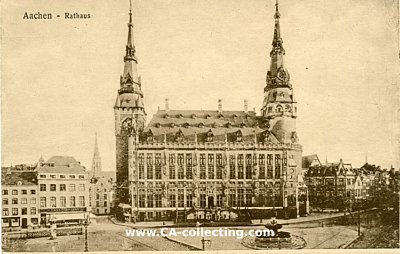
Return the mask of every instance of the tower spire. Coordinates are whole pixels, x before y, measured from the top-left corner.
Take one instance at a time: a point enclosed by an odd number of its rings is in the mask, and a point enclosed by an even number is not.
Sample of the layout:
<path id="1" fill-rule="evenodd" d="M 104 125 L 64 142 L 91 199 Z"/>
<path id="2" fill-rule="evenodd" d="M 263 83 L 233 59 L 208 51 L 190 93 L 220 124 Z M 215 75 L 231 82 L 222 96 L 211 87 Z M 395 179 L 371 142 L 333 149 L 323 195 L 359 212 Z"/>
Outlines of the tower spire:
<path id="1" fill-rule="evenodd" d="M 96 174 L 102 171 L 101 164 L 101 159 L 98 147 L 97 135 L 97 131 L 95 134 L 95 138 L 94 151 L 92 163 L 92 176 L 95 177 L 98 175 Z"/>

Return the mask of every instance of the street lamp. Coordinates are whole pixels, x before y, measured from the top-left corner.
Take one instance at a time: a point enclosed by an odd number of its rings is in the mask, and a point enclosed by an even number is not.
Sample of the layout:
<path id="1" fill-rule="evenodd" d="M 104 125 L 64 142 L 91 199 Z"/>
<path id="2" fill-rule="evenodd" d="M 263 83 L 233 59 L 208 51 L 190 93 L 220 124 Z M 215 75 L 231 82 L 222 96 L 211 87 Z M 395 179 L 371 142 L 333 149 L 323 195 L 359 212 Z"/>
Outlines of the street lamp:
<path id="1" fill-rule="evenodd" d="M 88 248 L 88 235 L 87 228 L 89 224 L 89 215 L 87 214 L 85 214 L 85 218 L 83 222 L 83 224 L 85 228 L 85 248 L 84 252 L 88 252 L 89 251 Z"/>
<path id="2" fill-rule="evenodd" d="M 203 237 L 205 236 L 203 235 L 201 240 L 202 244 L 202 250 L 205 251 L 205 243 L 207 242 L 211 243 L 211 240 L 207 240 Z M 196 226 L 198 229 L 201 225 L 199 221 L 196 222 Z"/>

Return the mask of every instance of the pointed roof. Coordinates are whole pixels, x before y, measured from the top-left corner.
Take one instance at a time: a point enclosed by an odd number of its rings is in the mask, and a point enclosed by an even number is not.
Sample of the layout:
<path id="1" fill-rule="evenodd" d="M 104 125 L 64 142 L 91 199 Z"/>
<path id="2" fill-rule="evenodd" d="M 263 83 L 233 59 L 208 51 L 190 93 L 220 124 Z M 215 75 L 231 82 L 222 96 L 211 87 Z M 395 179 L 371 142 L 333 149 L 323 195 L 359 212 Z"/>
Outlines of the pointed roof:
<path id="1" fill-rule="evenodd" d="M 97 131 L 95 134 L 95 138 L 94 153 L 94 157 L 97 157 L 95 156 L 99 157 L 100 155 L 98 147 L 97 135 Z"/>

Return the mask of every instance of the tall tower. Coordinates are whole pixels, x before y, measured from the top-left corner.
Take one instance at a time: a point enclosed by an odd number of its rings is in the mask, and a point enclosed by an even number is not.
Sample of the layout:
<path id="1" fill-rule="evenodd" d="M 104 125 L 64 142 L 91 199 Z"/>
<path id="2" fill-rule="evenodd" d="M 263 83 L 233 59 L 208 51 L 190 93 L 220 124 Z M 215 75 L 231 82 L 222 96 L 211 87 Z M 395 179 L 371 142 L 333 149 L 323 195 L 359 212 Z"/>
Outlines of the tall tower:
<path id="1" fill-rule="evenodd" d="M 120 203 L 130 204 L 129 191 L 129 177 L 130 161 L 129 163 L 131 149 L 134 149 L 135 145 L 138 141 L 138 137 L 144 128 L 146 120 L 146 114 L 143 101 L 143 93 L 141 89 L 141 80 L 137 70 L 137 58 L 135 55 L 135 49 L 133 35 L 132 11 L 130 7 L 128 29 L 128 36 L 124 61 L 124 68 L 123 73 L 120 77 L 120 86 L 114 107 L 115 123 L 116 147 L 116 169 L 117 201 Z"/>
<path id="2" fill-rule="evenodd" d="M 97 132 L 95 135 L 95 139 L 94 152 L 92 162 L 92 177 L 96 177 L 98 173 L 102 171 L 101 160 L 100 153 L 99 153 L 97 137 Z"/>
<path id="3" fill-rule="evenodd" d="M 295 210 L 298 217 L 300 204 L 299 195 L 305 196 L 306 188 L 301 176 L 302 154 L 302 149 L 298 142 L 298 138 L 296 130 L 297 107 L 297 103 L 294 96 L 292 86 L 290 82 L 290 75 L 284 63 L 285 50 L 283 47 L 283 42 L 280 29 L 280 15 L 278 7 L 278 1 L 276 1 L 276 8 L 274 17 L 275 21 L 272 49 L 270 52 L 270 67 L 267 72 L 266 81 L 266 85 L 264 89 L 264 98 L 261 110 L 262 116 L 266 124 L 267 133 L 272 133 L 282 145 L 283 167 L 281 181 L 282 185 L 283 207 L 288 212 Z"/>
<path id="4" fill-rule="evenodd" d="M 270 53 L 270 67 L 266 77 L 266 86 L 264 89 L 264 98 L 261 110 L 263 116 L 268 122 L 267 127 L 281 143 L 292 143 L 292 141 L 297 141 L 295 120 L 297 117 L 297 103 L 294 97 L 292 86 L 290 82 L 290 75 L 284 64 L 285 49 L 283 47 L 283 41 L 281 37 L 279 20 L 280 18 L 280 14 L 278 8 L 278 2 L 276 2 L 275 23 L 273 40 L 272 45 L 272 49 Z"/>

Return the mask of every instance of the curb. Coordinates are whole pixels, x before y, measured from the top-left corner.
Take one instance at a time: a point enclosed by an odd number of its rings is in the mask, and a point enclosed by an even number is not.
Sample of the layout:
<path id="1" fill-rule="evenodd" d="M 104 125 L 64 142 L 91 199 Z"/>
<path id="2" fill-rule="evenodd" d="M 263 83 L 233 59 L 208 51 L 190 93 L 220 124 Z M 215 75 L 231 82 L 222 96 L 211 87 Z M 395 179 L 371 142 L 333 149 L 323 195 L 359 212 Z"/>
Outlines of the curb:
<path id="1" fill-rule="evenodd" d="M 202 249 L 198 247 L 191 245 L 181 241 L 170 238 L 166 236 L 163 236 L 163 238 L 172 242 L 174 242 L 185 246 L 186 247 L 191 248 L 195 250 L 199 250 L 202 251 Z"/>
<path id="2" fill-rule="evenodd" d="M 363 235 L 359 235 L 361 236 L 358 236 L 349 242 L 339 247 L 339 249 L 348 249 L 350 246 L 351 245 L 361 237 Z"/>

